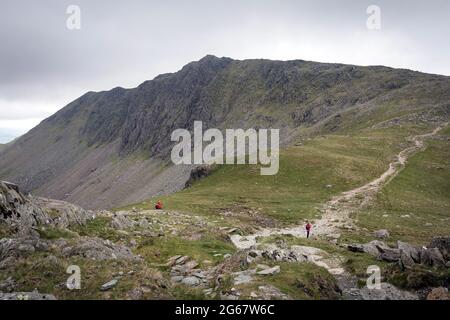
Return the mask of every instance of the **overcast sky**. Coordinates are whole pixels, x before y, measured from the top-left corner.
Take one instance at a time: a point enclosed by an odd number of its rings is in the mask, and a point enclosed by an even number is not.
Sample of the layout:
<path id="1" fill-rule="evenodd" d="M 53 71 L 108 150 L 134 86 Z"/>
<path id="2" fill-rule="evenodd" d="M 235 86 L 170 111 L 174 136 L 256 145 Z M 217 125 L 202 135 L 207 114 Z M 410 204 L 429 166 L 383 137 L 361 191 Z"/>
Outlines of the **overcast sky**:
<path id="1" fill-rule="evenodd" d="M 207 54 L 226 56 L 237 59 L 262 58 L 286 60 L 295 59 L 368 65 L 383 65 L 406 68 L 431 73 L 450 75 L 450 0 L 411 1 L 393 0 L 287 1 L 247 0 L 138 1 L 74 0 L 2 0 L 0 4 L 0 143 L 6 142 L 22 134 L 56 111 L 87 91 L 107 90 L 116 86 L 133 87 L 161 73 L 174 72 L 190 61 L 198 60 Z M 77 5 L 81 11 L 81 29 L 67 29 L 67 7 Z M 381 29 L 369 29 L 366 22 L 370 15 L 366 12 L 369 5 L 377 5 L 381 11 Z"/>

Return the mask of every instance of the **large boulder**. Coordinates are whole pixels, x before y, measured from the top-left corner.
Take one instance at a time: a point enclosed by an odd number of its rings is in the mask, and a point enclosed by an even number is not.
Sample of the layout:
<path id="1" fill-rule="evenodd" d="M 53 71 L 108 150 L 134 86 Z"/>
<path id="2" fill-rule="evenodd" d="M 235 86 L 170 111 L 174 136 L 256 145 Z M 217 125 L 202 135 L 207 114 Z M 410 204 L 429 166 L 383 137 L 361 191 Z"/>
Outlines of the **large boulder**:
<path id="1" fill-rule="evenodd" d="M 3 221 L 14 227 L 17 231 L 18 236 L 27 237 L 32 236 L 36 237 L 37 233 L 35 227 L 41 225 L 52 225 L 56 227 L 65 228 L 69 226 L 83 224 L 89 219 L 95 217 L 94 212 L 81 208 L 73 204 L 62 201 L 34 197 L 30 195 L 25 195 L 21 193 L 17 185 L 2 181 L 0 181 L 0 222 Z"/>
<path id="2" fill-rule="evenodd" d="M 402 251 L 401 251 L 400 255 L 399 264 L 402 269 L 412 269 L 415 265 L 415 261 L 412 259 L 410 255 Z"/>
<path id="3" fill-rule="evenodd" d="M 54 226 L 60 228 L 65 228 L 76 225 L 84 225 L 88 220 L 92 220 L 96 216 L 95 212 L 90 210 L 86 210 L 74 204 L 63 201 L 51 199 L 43 198 L 33 198 L 33 201 L 46 212 L 47 212 L 51 219 L 48 221 Z"/>
<path id="4" fill-rule="evenodd" d="M 0 220 L 14 226 L 18 230 L 18 234 L 23 236 L 36 235 L 36 231 L 32 228 L 39 224 L 45 224 L 50 222 L 50 217 L 34 200 L 31 196 L 27 196 L 21 193 L 16 185 L 4 181 L 0 181 Z"/>
<path id="5" fill-rule="evenodd" d="M 398 241 L 397 244 L 399 250 L 405 255 L 412 259 L 415 263 L 419 263 L 420 262 L 419 249 L 407 243 L 400 241 Z"/>
<path id="6" fill-rule="evenodd" d="M 423 248 L 420 252 L 420 263 L 426 265 L 434 267 L 441 267 L 445 266 L 445 261 L 439 249 L 437 248 Z"/>
<path id="7" fill-rule="evenodd" d="M 381 260 L 389 262 L 398 262 L 400 259 L 401 253 L 399 249 L 384 248 L 379 246 L 377 246 L 380 252 L 378 259 Z"/>
<path id="8" fill-rule="evenodd" d="M 445 260 L 450 260 L 450 237 L 436 237 L 434 238 L 433 238 L 429 246 L 431 248 L 438 248 L 442 255 Z"/>
<path id="9" fill-rule="evenodd" d="M 383 241 L 377 240 L 373 240 L 368 243 L 364 244 L 351 244 L 347 246 L 348 251 L 356 252 L 367 253 L 375 257 L 379 256 L 381 252 L 379 248 L 384 249 L 389 249 L 389 248 Z"/>

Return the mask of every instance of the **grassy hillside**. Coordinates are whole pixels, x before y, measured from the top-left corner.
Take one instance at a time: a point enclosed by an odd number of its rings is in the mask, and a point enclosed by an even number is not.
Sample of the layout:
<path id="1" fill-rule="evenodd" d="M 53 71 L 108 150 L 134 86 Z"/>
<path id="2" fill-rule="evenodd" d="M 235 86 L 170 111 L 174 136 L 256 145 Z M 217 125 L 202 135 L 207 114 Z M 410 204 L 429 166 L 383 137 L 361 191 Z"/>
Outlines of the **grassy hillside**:
<path id="1" fill-rule="evenodd" d="M 330 138 L 329 144 L 353 150 L 352 143 L 363 144 L 364 140 L 342 143 L 339 135 L 354 135 L 355 130 L 365 130 L 386 121 L 417 123 L 430 122 L 436 116 L 449 116 L 450 77 L 418 73 L 410 70 L 321 63 L 305 61 L 237 60 L 207 56 L 203 59 L 188 64 L 178 72 L 161 75 L 132 89 L 115 88 L 109 91 L 87 93 L 69 104 L 16 141 L 12 147 L 0 153 L 0 178 L 19 184 L 23 190 L 47 197 L 73 202 L 87 208 L 109 208 L 143 200 L 155 194 L 167 194 L 179 190 L 189 176 L 189 172 L 178 172 L 169 166 L 159 171 L 169 160 L 170 151 L 173 145 L 169 135 L 177 128 L 191 129 L 195 120 L 202 120 L 205 128 L 279 128 L 282 145 L 291 145 L 296 138 L 314 137 L 320 134 L 337 134 L 338 138 Z M 351 151 L 340 155 L 342 159 L 321 153 L 319 143 L 313 146 L 305 145 L 307 157 L 321 158 L 319 163 L 302 158 L 302 150 L 287 150 L 283 160 L 287 170 L 274 181 L 249 178 L 252 182 L 273 187 L 291 197 L 285 200 L 293 209 L 304 213 L 311 203 L 358 181 L 363 181 L 364 176 L 354 179 L 351 172 L 347 182 L 333 181 L 335 173 L 321 171 L 330 181 L 319 181 L 328 184 L 336 184 L 335 190 L 321 191 L 316 183 L 295 170 L 297 161 L 309 161 L 311 167 L 306 166 L 306 170 L 328 166 L 334 161 L 343 161 L 341 172 L 357 164 L 346 155 L 353 156 Z M 274 197 L 267 199 L 267 215 L 276 216 L 287 207 L 276 203 L 277 192 L 268 188 L 262 194 L 269 193 Z M 292 179 L 304 179 L 302 185 L 309 184 L 310 190 L 303 192 L 303 205 L 295 204 L 297 196 L 288 189 L 294 184 Z M 234 196 L 227 194 L 218 203 L 226 206 L 231 202 L 236 202 Z M 253 205 L 261 200 L 248 189 L 250 199 L 246 205 Z M 239 167 L 232 174 L 244 174 Z"/>
<path id="2" fill-rule="evenodd" d="M 400 239 L 409 241 L 413 243 L 424 243 L 434 236 L 449 236 L 450 230 L 450 127 L 441 132 L 441 136 L 428 142 L 428 146 L 426 150 L 415 155 L 409 160 L 404 170 L 392 181 L 388 184 L 378 196 L 375 203 L 369 208 L 357 216 L 360 225 L 372 230 L 383 228 L 390 230 L 394 239 Z"/>
<path id="3" fill-rule="evenodd" d="M 168 209 L 204 214 L 212 217 L 226 216 L 231 226 L 241 222 L 257 224 L 289 224 L 320 217 L 320 206 L 333 196 L 364 184 L 378 176 L 387 169 L 388 164 L 398 152 L 407 146 L 406 137 L 423 132 L 428 132 L 431 128 L 424 126 L 398 126 L 382 129 L 369 129 L 347 135 L 324 135 L 305 141 L 302 145 L 291 147 L 281 152 L 279 173 L 274 176 L 260 176 L 258 166 L 227 165 L 221 166 L 208 177 L 196 183 L 191 187 L 175 194 L 161 198 Z M 405 203 L 419 211 L 425 207 L 437 214 L 446 215 L 450 201 L 448 197 L 448 164 L 444 163 L 449 150 L 444 151 L 448 141 L 433 141 L 425 153 L 417 155 L 400 176 L 394 180 L 380 197 L 384 199 L 386 193 L 390 194 L 392 188 L 402 195 L 392 195 L 396 202 Z M 410 192 L 405 186 L 414 189 L 419 182 L 403 181 L 405 174 L 419 179 L 430 174 L 422 166 L 435 171 L 436 177 L 423 183 L 421 188 L 427 189 L 439 198 L 431 198 L 425 194 L 419 197 L 414 192 Z M 386 225 L 375 219 L 370 225 L 370 216 L 366 219 L 367 214 L 359 217 L 362 224 L 371 229 L 381 228 Z M 128 207 L 150 207 L 155 199 Z M 417 162 L 418 167 L 414 170 L 421 171 L 418 177 L 410 167 Z M 432 162 L 422 164 L 422 157 Z M 433 190 L 426 184 L 433 184 Z M 435 169 L 438 165 L 443 169 Z M 435 206 L 440 208 L 437 212 Z"/>

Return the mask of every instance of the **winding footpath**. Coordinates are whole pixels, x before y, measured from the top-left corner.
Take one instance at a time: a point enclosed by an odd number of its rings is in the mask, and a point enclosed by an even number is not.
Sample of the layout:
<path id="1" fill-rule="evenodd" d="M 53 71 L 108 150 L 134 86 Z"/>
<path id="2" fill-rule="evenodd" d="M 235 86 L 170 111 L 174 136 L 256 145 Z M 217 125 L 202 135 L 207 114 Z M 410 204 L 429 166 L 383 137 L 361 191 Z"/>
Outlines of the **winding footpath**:
<path id="1" fill-rule="evenodd" d="M 344 192 L 339 195 L 334 197 L 323 206 L 321 218 L 313 223 L 312 237 L 323 237 L 336 243 L 339 238 L 342 229 L 357 230 L 357 228 L 350 217 L 351 213 L 356 211 L 364 206 L 372 200 L 376 194 L 404 168 L 409 157 L 418 152 L 424 149 L 424 140 L 437 134 L 443 128 L 440 126 L 430 133 L 414 136 L 407 140 L 414 144 L 406 148 L 396 155 L 395 160 L 389 164 L 388 169 L 375 179 L 360 187 Z M 343 293 L 344 298 L 349 299 L 365 299 L 370 298 L 373 292 L 367 291 L 367 288 L 357 289 L 357 278 L 344 271 L 342 263 L 344 258 L 340 257 L 332 257 L 321 249 L 319 254 L 311 254 L 308 258 L 312 263 L 325 268 L 334 275 Z M 244 236 L 238 235 L 232 235 L 230 238 L 235 247 L 239 249 L 248 249 L 258 247 L 261 238 L 277 235 L 291 235 L 297 237 L 307 237 L 303 224 L 298 226 L 283 228 L 267 228 L 259 230 L 252 234 Z M 401 298 L 415 298 L 408 293 L 403 293 L 391 285 L 384 283 L 384 294 L 392 292 L 402 294 Z M 312 247 L 302 247 L 306 250 L 309 248 L 314 251 L 319 249 Z"/>
<path id="2" fill-rule="evenodd" d="M 322 218 L 314 222 L 312 236 L 325 236 L 328 238 L 340 238 L 339 229 L 356 229 L 349 215 L 366 204 L 379 192 L 382 187 L 396 176 L 405 165 L 409 157 L 424 148 L 424 144 L 423 140 L 437 134 L 443 127 L 438 127 L 432 132 L 427 134 L 419 135 L 410 138 L 415 145 L 403 149 L 396 157 L 394 161 L 390 163 L 388 169 L 384 172 L 376 179 L 360 187 L 344 192 L 339 195 L 334 197 L 323 206 L 323 213 Z M 257 238 L 262 238 L 274 235 L 292 235 L 298 237 L 306 237 L 304 226 L 299 226 L 289 227 L 280 229 L 274 228 L 268 228 L 262 229 L 250 235 L 243 236 L 239 235 L 232 235 L 230 239 L 237 249 L 247 249 L 257 244 Z"/>

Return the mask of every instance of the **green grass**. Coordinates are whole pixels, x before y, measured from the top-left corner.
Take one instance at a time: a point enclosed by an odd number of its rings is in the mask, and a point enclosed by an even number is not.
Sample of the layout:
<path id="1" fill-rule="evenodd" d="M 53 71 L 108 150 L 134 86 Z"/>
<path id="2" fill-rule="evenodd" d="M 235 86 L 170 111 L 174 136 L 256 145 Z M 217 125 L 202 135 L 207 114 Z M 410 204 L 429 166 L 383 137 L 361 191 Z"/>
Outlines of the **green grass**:
<path id="1" fill-rule="evenodd" d="M 263 283 L 272 284 L 288 295 L 295 299 L 338 299 L 336 280 L 334 278 L 326 269 L 317 266 L 311 263 L 280 263 L 281 272 L 271 277 L 265 277 Z"/>
<path id="2" fill-rule="evenodd" d="M 66 239 L 70 239 L 75 237 L 78 236 L 75 232 L 65 229 L 56 228 L 50 227 L 43 227 L 38 230 L 38 232 L 41 238 L 50 240 L 62 238 Z"/>
<path id="3" fill-rule="evenodd" d="M 170 257 L 177 255 L 186 255 L 197 261 L 201 265 L 204 260 L 208 260 L 215 264 L 223 260 L 223 256 L 213 256 L 219 254 L 233 253 L 235 250 L 231 243 L 224 241 L 213 236 L 208 236 L 204 237 L 200 240 L 185 240 L 179 237 L 166 236 L 166 237 L 147 239 L 142 240 L 138 245 L 136 252 L 144 257 L 145 261 L 150 265 L 162 268 L 163 271 L 167 268 L 164 265 Z"/>
<path id="4" fill-rule="evenodd" d="M 122 236 L 113 228 L 110 227 L 111 218 L 105 217 L 96 217 L 95 219 L 87 221 L 85 225 L 80 225 L 72 227 L 71 229 L 76 232 L 81 236 L 98 237 L 109 240 L 116 241 L 120 240 Z"/>
<path id="5" fill-rule="evenodd" d="M 280 273 L 269 276 L 256 276 L 253 282 L 246 284 L 242 284 L 234 287 L 238 288 L 244 298 L 250 296 L 250 291 L 258 292 L 258 286 L 271 285 L 277 288 L 283 293 L 288 295 L 292 298 L 298 300 L 325 299 L 340 299 L 335 278 L 325 269 L 308 262 L 297 263 L 281 262 L 275 264 L 280 266 Z M 273 265 L 272 261 L 263 261 L 268 265 Z"/>
<path id="6" fill-rule="evenodd" d="M 382 173 L 394 154 L 401 150 L 404 137 L 416 129 L 404 129 L 393 134 L 391 129 L 375 130 L 358 135 L 331 135 L 306 141 L 302 146 L 293 147 L 281 151 L 279 174 L 272 176 L 261 176 L 257 165 L 222 165 L 208 177 L 195 183 L 192 187 L 168 196 L 160 197 L 168 210 L 176 210 L 211 216 L 217 215 L 221 211 L 232 210 L 235 206 L 254 209 L 264 216 L 283 224 L 295 223 L 304 219 L 312 219 L 318 214 L 317 207 L 335 195 L 363 184 Z M 126 208 L 149 206 L 143 203 L 129 206 Z M 251 223 L 251 217 L 242 217 Z M 333 185 L 327 189 L 326 185 Z"/>
<path id="7" fill-rule="evenodd" d="M 448 236 L 450 231 L 450 141 L 442 141 L 430 140 L 425 151 L 418 153 L 410 158 L 405 168 L 379 193 L 375 202 L 371 207 L 356 216 L 360 225 L 371 230 L 386 228 L 391 232 L 392 240 L 400 239 L 418 244 L 425 244 L 434 236 Z M 441 133 L 450 138 L 450 132 L 448 128 Z"/>
<path id="8" fill-rule="evenodd" d="M 387 275 L 386 271 L 389 264 L 383 261 L 380 261 L 371 255 L 364 253 L 358 253 L 352 252 L 340 246 L 335 245 L 326 240 L 299 238 L 288 235 L 283 235 L 281 236 L 273 236 L 262 239 L 261 243 L 273 243 L 279 240 L 285 241 L 288 246 L 297 245 L 316 247 L 323 250 L 332 256 L 338 256 L 343 257 L 343 267 L 350 273 L 363 280 L 367 278 L 368 276 L 366 272 L 368 267 L 372 265 L 376 265 L 380 267 L 383 276 Z M 349 243 L 351 242 L 364 243 L 374 239 L 372 238 L 365 238 L 355 239 L 356 235 L 352 235 L 352 241 L 348 241 L 344 234 L 339 241 L 343 243 Z"/>

